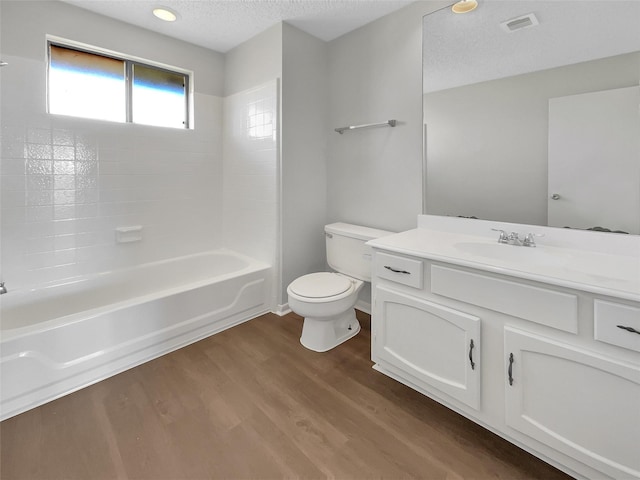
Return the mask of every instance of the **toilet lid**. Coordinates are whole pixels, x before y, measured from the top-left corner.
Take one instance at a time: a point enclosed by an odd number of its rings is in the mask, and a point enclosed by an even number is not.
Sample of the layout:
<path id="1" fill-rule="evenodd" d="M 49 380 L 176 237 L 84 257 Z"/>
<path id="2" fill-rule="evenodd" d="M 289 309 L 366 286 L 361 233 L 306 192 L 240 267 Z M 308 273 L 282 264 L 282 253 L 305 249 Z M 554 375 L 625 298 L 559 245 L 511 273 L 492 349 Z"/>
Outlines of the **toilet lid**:
<path id="1" fill-rule="evenodd" d="M 302 276 L 292 282 L 289 287 L 293 293 L 303 297 L 314 298 L 324 298 L 339 295 L 347 291 L 353 285 L 349 279 L 334 273 L 326 272 L 320 272 Z"/>

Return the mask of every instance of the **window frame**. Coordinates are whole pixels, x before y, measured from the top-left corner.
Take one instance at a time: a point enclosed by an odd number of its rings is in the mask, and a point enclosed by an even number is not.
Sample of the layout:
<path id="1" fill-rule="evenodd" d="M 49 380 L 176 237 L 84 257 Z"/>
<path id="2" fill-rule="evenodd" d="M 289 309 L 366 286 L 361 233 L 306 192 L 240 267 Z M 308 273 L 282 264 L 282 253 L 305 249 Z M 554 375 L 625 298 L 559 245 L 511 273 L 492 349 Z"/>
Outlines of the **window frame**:
<path id="1" fill-rule="evenodd" d="M 175 130 L 194 130 L 193 79 L 193 71 L 113 51 L 50 35 L 46 35 L 46 113 L 53 115 L 58 115 L 50 112 L 50 83 L 49 79 L 51 64 L 51 45 L 109 58 L 124 62 L 125 79 L 125 106 L 126 118 L 124 122 L 119 122 L 88 117 L 70 117 L 110 122 L 161 128 L 171 128 Z M 180 128 L 145 124 L 133 122 L 133 104 L 132 100 L 133 82 L 133 68 L 135 64 L 144 67 L 175 74 L 183 75 L 185 83 L 184 87 L 185 95 L 184 126 Z"/>

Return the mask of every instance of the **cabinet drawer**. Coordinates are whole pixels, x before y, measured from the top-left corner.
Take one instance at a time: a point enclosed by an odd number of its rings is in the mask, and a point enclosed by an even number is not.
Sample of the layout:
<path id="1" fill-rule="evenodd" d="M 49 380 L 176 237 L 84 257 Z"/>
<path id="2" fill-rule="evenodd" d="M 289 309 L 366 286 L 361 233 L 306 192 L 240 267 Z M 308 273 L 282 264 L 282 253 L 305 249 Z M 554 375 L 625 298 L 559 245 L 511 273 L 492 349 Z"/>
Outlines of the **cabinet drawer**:
<path id="1" fill-rule="evenodd" d="M 419 289 L 423 288 L 423 265 L 422 261 L 399 256 L 382 253 L 377 252 L 375 256 L 374 275 L 389 280 Z"/>
<path id="2" fill-rule="evenodd" d="M 594 300 L 594 336 L 596 340 L 633 350 L 640 352 L 640 308 L 636 307 L 599 300 Z"/>
<path id="3" fill-rule="evenodd" d="M 431 291 L 435 294 L 451 298 L 544 325 L 575 334 L 578 330 L 577 305 L 577 295 L 565 293 L 520 283 L 435 265 L 431 269 Z"/>

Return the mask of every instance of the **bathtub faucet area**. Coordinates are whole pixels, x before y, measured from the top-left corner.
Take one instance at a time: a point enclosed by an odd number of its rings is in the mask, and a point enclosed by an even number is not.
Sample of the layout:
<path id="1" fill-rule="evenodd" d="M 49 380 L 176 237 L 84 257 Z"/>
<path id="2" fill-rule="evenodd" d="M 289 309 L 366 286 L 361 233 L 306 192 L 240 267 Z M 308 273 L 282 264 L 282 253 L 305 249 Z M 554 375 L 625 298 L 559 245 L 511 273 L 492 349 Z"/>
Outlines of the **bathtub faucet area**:
<path id="1" fill-rule="evenodd" d="M 0 295 L 2 294 L 6 294 L 8 292 L 5 286 L 5 284 L 4 282 L 0 282 Z"/>

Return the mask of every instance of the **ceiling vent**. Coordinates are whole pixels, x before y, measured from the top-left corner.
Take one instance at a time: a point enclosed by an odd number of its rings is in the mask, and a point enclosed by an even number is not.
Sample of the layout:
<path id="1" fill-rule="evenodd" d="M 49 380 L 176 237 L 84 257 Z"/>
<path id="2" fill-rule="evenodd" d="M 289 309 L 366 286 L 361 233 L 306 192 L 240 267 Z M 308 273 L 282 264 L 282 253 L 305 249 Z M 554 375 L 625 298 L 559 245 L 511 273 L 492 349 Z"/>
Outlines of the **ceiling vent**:
<path id="1" fill-rule="evenodd" d="M 539 24 L 537 17 L 532 13 L 525 15 L 514 18 L 501 23 L 500 25 L 502 29 L 509 33 L 519 30 L 535 26 Z"/>

